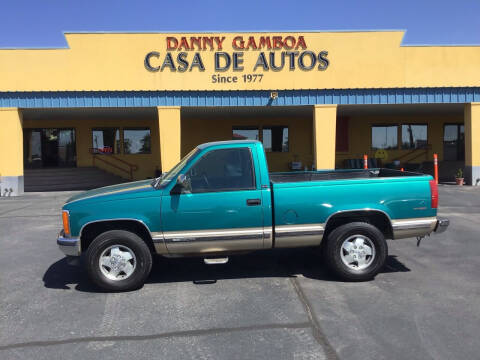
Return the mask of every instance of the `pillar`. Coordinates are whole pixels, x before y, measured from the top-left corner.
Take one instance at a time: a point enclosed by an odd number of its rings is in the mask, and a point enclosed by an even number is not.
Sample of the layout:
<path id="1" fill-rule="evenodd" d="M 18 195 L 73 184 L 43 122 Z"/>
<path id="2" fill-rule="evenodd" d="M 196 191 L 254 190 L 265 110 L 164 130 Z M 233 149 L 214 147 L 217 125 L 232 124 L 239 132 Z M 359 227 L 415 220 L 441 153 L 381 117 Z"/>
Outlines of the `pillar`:
<path id="1" fill-rule="evenodd" d="M 159 135 L 161 164 L 162 168 L 162 172 L 167 172 L 181 160 L 181 122 L 180 107 L 157 107 L 158 113 Z"/>
<path id="2" fill-rule="evenodd" d="M 313 128 L 314 159 L 314 163 L 317 170 L 331 169 L 335 169 L 335 157 L 336 135 L 336 127 L 337 105 L 314 105 Z"/>
<path id="3" fill-rule="evenodd" d="M 18 108 L 0 108 L 0 196 L 15 196 L 22 195 L 24 191 L 23 166 L 23 140 L 22 119 L 21 114 Z"/>
<path id="4" fill-rule="evenodd" d="M 465 181 L 468 185 L 480 186 L 480 103 L 470 103 L 465 105 L 464 117 L 465 133 L 465 169 L 464 173 Z"/>

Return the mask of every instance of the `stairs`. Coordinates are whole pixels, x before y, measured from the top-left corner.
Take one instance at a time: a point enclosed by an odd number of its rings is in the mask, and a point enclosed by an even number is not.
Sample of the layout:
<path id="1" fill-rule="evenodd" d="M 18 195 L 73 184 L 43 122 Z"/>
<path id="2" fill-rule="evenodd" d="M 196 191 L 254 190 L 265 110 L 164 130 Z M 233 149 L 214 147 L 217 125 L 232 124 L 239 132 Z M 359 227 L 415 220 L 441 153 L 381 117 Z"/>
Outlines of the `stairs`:
<path id="1" fill-rule="evenodd" d="M 104 186 L 127 182 L 127 180 L 94 167 L 80 167 L 76 168 L 57 168 L 27 169 L 24 170 L 24 192 L 68 191 L 71 190 L 87 190 Z"/>

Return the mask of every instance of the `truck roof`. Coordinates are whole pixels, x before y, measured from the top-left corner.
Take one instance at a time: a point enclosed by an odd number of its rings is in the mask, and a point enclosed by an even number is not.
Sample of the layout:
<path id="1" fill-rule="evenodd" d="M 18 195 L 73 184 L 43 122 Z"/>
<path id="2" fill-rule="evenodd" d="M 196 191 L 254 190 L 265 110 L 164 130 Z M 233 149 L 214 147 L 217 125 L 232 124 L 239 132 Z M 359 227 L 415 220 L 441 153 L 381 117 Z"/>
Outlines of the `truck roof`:
<path id="1" fill-rule="evenodd" d="M 202 150 L 208 147 L 219 145 L 238 144 L 254 144 L 261 143 L 257 140 L 229 140 L 225 141 L 220 141 L 204 143 L 200 145 L 199 145 L 196 147 Z"/>

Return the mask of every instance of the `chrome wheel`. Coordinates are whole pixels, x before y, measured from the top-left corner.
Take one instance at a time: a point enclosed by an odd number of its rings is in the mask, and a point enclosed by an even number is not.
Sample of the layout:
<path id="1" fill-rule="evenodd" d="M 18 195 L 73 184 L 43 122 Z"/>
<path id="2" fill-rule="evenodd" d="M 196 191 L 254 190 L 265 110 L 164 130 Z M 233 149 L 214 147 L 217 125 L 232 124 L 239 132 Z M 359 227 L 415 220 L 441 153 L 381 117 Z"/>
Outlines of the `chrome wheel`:
<path id="1" fill-rule="evenodd" d="M 99 260 L 99 264 L 102 274 L 110 280 L 124 280 L 131 276 L 135 270 L 137 262 L 134 252 L 128 247 L 121 245 L 114 245 L 105 249 L 101 254 Z"/>
<path id="2" fill-rule="evenodd" d="M 354 235 L 347 238 L 343 243 L 340 250 L 341 259 L 344 264 L 351 269 L 356 270 L 362 270 L 368 267 L 373 261 L 375 257 L 375 248 L 373 242 L 367 237 L 363 235 Z"/>

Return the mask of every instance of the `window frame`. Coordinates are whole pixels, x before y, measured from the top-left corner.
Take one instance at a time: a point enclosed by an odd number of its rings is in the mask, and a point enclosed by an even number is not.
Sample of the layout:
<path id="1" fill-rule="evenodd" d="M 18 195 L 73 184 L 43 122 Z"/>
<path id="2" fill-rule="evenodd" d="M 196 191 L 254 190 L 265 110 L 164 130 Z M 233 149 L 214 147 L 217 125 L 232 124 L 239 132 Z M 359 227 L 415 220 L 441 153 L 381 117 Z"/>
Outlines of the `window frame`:
<path id="1" fill-rule="evenodd" d="M 123 138 L 122 134 L 123 130 L 119 127 L 114 127 L 104 126 L 102 127 L 93 127 L 90 129 L 91 137 L 91 150 L 94 155 L 118 155 L 123 154 Z M 94 138 L 93 140 L 94 135 L 94 131 L 98 131 L 109 130 L 114 129 L 118 131 L 119 150 L 118 153 L 112 152 L 113 153 L 97 152 L 96 153 L 95 149 L 99 149 L 94 146 Z M 114 142 L 114 146 L 113 150 L 115 148 L 115 144 Z M 115 143 L 116 139 L 114 139 Z"/>
<path id="2" fill-rule="evenodd" d="M 122 153 L 125 155 L 151 155 L 152 153 L 152 147 L 151 138 L 152 132 L 150 127 L 148 126 L 140 126 L 138 127 L 123 127 L 121 132 L 122 134 L 121 138 L 122 140 Z M 129 153 L 125 152 L 125 133 L 126 129 L 127 131 L 131 130 L 135 131 L 136 130 L 148 130 L 150 135 L 150 147 L 149 152 L 145 152 Z"/>
<path id="3" fill-rule="evenodd" d="M 287 154 L 292 152 L 290 139 L 291 133 L 290 126 L 288 125 L 255 125 L 235 126 L 236 125 L 232 126 L 232 140 L 237 141 L 241 141 L 243 140 L 239 140 L 233 139 L 233 135 L 234 129 L 243 130 L 257 130 L 258 132 L 258 139 L 256 140 L 251 140 L 253 141 L 257 141 L 261 142 L 263 147 L 266 154 L 275 153 L 282 153 Z M 266 151 L 265 148 L 263 140 L 263 130 L 266 129 L 270 129 L 274 127 L 280 127 L 287 128 L 288 134 L 288 151 Z"/>
<path id="4" fill-rule="evenodd" d="M 401 138 L 400 145 L 400 149 L 408 151 L 409 150 L 417 150 L 428 149 L 429 143 L 429 134 L 428 123 L 401 123 L 400 125 L 399 123 L 400 131 L 400 140 Z M 403 126 L 410 126 L 408 125 L 415 126 L 426 126 L 427 131 L 426 132 L 427 137 L 426 140 L 426 145 L 423 147 L 417 147 L 409 148 L 411 147 L 405 148 L 403 145 Z"/>
<path id="5" fill-rule="evenodd" d="M 190 170 L 200 161 L 207 155 L 216 151 L 222 151 L 235 149 L 236 150 L 240 149 L 244 149 L 248 150 L 250 163 L 252 170 L 252 186 L 247 188 L 235 188 L 219 189 L 213 190 L 209 189 L 208 191 L 192 191 L 191 185 L 188 193 L 193 194 L 217 193 L 222 192 L 248 191 L 257 190 L 257 181 L 255 168 L 255 164 L 253 160 L 253 156 L 252 149 L 246 146 L 244 147 L 239 147 L 224 149 L 212 149 L 206 152 L 193 162 L 189 168 L 185 170 L 184 174 L 187 175 Z"/>
<path id="6" fill-rule="evenodd" d="M 288 125 L 265 125 L 267 126 L 262 126 L 260 129 L 261 138 L 260 140 L 265 151 L 265 153 L 290 153 L 291 149 L 290 140 L 290 130 Z M 267 151 L 265 147 L 263 135 L 263 131 L 266 129 L 269 130 L 267 129 L 273 130 L 271 129 L 276 127 L 283 128 L 287 128 L 287 133 L 288 151 L 272 151 L 274 150 Z M 283 137 L 282 139 L 282 146 L 283 144 Z M 283 150 L 283 145 L 282 148 Z"/>
<path id="7" fill-rule="evenodd" d="M 398 150 L 399 148 L 399 136 L 401 136 L 399 128 L 401 126 L 397 123 L 391 124 L 380 123 L 378 124 L 370 124 L 370 148 L 372 151 L 383 150 Z M 397 128 L 397 132 L 396 141 L 397 142 L 396 147 L 386 148 L 377 148 L 373 147 L 373 136 L 372 131 L 374 127 L 395 127 Z"/>

